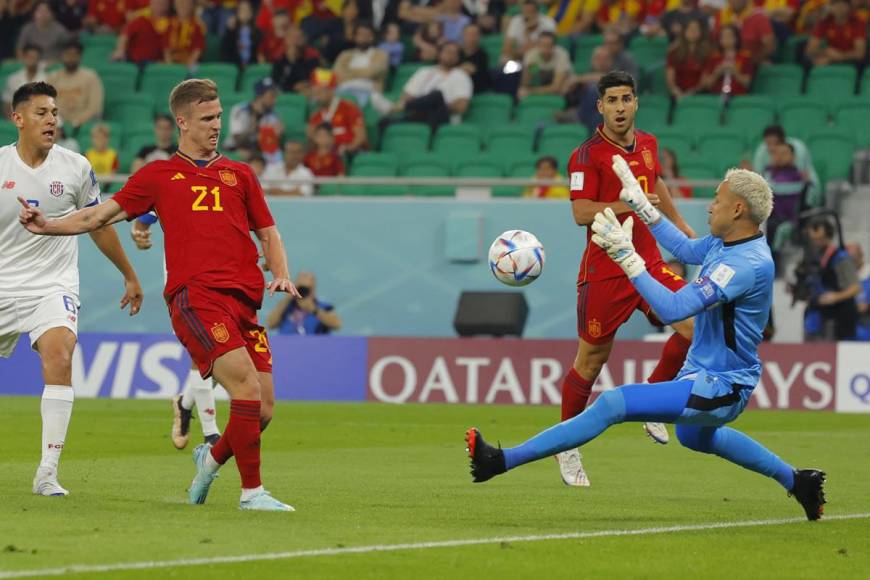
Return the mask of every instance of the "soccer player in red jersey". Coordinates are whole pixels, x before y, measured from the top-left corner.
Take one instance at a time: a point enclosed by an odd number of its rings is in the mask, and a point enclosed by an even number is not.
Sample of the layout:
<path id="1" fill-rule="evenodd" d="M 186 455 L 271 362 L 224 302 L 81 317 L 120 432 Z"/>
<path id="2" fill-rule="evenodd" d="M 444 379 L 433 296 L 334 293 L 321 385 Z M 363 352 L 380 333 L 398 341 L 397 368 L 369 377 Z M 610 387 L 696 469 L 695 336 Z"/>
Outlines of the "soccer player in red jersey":
<path id="1" fill-rule="evenodd" d="M 206 443 L 193 451 L 197 472 L 189 490 L 190 503 L 203 504 L 218 468 L 234 455 L 242 482 L 241 509 L 291 512 L 293 508 L 275 499 L 262 487 L 260 476 L 260 434 L 271 418 L 274 401 L 271 354 L 265 329 L 256 321 L 265 286 L 271 294 L 279 290 L 300 297 L 290 278 L 285 251 L 255 174 L 247 165 L 229 160 L 216 151 L 221 125 L 222 110 L 214 81 L 190 78 L 175 87 L 170 96 L 170 106 L 180 131 L 178 152 L 168 160 L 155 161 L 140 169 L 115 196 L 104 204 L 73 213 L 61 219 L 46 219 L 42 213 L 22 199 L 21 223 L 32 233 L 46 235 L 75 235 L 155 210 L 165 234 L 165 249 L 168 277 L 164 293 L 174 331 L 205 378 L 213 375 L 231 396 L 230 417 L 223 435 L 214 447 Z M 266 285 L 258 263 L 258 250 L 250 235 L 253 229 L 274 279 Z"/>
<path id="2" fill-rule="evenodd" d="M 573 215 L 578 226 L 590 226 L 596 213 L 610 207 L 623 222 L 632 210 L 619 199 L 622 183 L 612 168 L 614 154 L 623 156 L 651 201 L 674 223 L 690 236 L 695 235 L 676 210 L 661 175 L 657 140 L 653 135 L 636 130 L 634 124 L 638 103 L 634 80 L 631 75 L 622 71 L 613 71 L 600 78 L 598 108 L 604 120 L 593 135 L 570 155 L 568 166 Z M 580 265 L 577 306 L 579 345 L 573 367 L 564 378 L 562 388 L 562 421 L 569 419 L 584 411 L 595 380 L 609 357 L 617 329 L 627 321 L 635 310 L 640 310 L 655 324 L 660 325 L 655 315 L 624 274 L 599 247 L 589 242 L 593 231 L 587 228 L 587 246 Z M 692 320 L 672 324 L 676 331 L 665 344 L 662 359 L 647 381 L 656 382 L 673 380 L 684 361 L 692 338 Z M 635 220 L 633 231 L 637 249 L 646 261 L 648 272 L 673 292 L 685 285 L 685 281 L 668 269 L 647 226 L 640 220 Z M 586 487 L 590 484 L 577 449 L 560 453 L 557 457 L 563 481 L 569 485 Z M 669 440 L 666 428 L 661 423 L 646 423 L 647 432 L 656 442 L 665 443 Z"/>

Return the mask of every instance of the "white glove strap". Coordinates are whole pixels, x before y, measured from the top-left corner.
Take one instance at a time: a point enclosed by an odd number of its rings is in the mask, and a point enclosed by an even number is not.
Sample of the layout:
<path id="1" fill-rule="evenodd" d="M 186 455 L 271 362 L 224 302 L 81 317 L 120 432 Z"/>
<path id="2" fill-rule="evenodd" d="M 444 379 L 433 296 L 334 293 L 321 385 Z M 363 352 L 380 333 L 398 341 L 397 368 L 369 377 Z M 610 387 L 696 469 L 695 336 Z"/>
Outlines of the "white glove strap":
<path id="1" fill-rule="evenodd" d="M 630 280 L 638 276 L 646 270 L 645 262 L 641 256 L 635 252 L 633 252 L 627 257 L 618 263 Z"/>
<path id="2" fill-rule="evenodd" d="M 638 208 L 635 211 L 643 222 L 648 225 L 657 222 L 661 216 L 660 212 L 647 200 Z"/>

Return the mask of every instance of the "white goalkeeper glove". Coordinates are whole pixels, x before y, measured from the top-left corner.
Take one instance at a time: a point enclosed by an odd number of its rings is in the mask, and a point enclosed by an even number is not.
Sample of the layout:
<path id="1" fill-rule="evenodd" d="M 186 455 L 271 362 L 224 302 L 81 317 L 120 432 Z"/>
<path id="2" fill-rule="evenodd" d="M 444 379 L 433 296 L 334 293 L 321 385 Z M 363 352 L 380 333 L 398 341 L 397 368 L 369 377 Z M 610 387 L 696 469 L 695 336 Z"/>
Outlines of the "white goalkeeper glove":
<path id="1" fill-rule="evenodd" d="M 646 270 L 645 261 L 635 250 L 632 241 L 633 218 L 629 216 L 621 225 L 611 207 L 606 209 L 602 212 L 597 213 L 591 227 L 595 233 L 590 240 L 605 251 L 611 259 L 619 265 L 631 280 Z"/>
<path id="2" fill-rule="evenodd" d="M 636 178 L 631 171 L 627 162 L 619 155 L 613 155 L 613 160 L 612 167 L 615 173 L 621 180 L 623 187 L 620 193 L 620 199 L 628 205 L 640 218 L 644 223 L 649 225 L 658 221 L 661 216 L 660 212 L 653 206 L 640 186 Z"/>

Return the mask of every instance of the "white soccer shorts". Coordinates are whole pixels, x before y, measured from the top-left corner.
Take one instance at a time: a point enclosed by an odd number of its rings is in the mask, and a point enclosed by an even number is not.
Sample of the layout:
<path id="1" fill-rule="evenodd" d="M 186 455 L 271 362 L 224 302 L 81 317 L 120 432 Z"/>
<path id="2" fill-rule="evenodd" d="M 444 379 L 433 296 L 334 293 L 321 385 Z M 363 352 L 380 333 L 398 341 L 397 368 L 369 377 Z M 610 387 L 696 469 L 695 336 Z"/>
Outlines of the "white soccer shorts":
<path id="1" fill-rule="evenodd" d="M 63 292 L 57 291 L 43 297 L 20 297 L 0 299 L 0 357 L 9 357 L 14 350 L 20 334 L 29 333 L 32 349 L 40 337 L 51 328 L 65 327 L 77 335 L 77 323 L 81 304 L 77 295 L 71 292 Z"/>

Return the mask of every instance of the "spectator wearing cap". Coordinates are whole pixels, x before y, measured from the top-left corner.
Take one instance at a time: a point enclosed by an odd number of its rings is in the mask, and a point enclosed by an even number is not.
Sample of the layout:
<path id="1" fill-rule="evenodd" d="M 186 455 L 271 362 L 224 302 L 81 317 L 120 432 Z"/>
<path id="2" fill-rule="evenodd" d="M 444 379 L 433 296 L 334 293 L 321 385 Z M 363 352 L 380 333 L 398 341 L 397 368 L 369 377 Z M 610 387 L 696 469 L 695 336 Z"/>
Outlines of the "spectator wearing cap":
<path id="1" fill-rule="evenodd" d="M 168 63 L 182 64 L 190 68 L 197 64 L 205 48 L 205 26 L 196 15 L 194 0 L 175 0 L 174 3 L 176 15 L 170 18 L 168 27 L 163 39 L 164 60 Z"/>
<path id="2" fill-rule="evenodd" d="M 52 73 L 48 76 L 47 81 L 57 89 L 58 96 L 56 100 L 61 118 L 71 127 L 80 127 L 83 123 L 102 118 L 104 102 L 104 87 L 99 75 L 92 69 L 80 66 L 82 54 L 82 45 L 76 40 L 71 40 L 64 46 L 61 57 L 63 68 Z"/>
<path id="3" fill-rule="evenodd" d="M 368 102 L 373 91 L 382 92 L 384 81 L 389 69 L 389 57 L 385 52 L 374 46 L 376 38 L 373 26 L 367 22 L 357 22 L 354 31 L 354 39 L 355 47 L 341 52 L 335 62 L 333 69 L 337 77 L 338 84 L 337 89 L 339 94 L 354 97 L 361 106 L 365 106 Z"/>
<path id="4" fill-rule="evenodd" d="M 48 2 L 41 2 L 36 5 L 31 21 L 24 25 L 19 34 L 16 47 L 17 56 L 20 60 L 23 55 L 23 48 L 27 45 L 35 45 L 41 48 L 44 60 L 50 63 L 57 61 L 63 47 L 72 37 L 68 30 L 56 20 L 55 16 Z"/>
<path id="5" fill-rule="evenodd" d="M 23 50 L 23 58 L 20 60 L 23 67 L 9 76 L 6 80 L 2 96 L 4 111 L 7 118 L 11 110 L 11 104 L 14 93 L 21 85 L 32 82 L 46 81 L 45 65 L 41 60 L 42 50 L 36 45 L 26 45 Z"/>
<path id="6" fill-rule="evenodd" d="M 834 64 L 844 64 L 861 65 L 865 59 L 867 44 L 867 23 L 862 19 L 855 16 L 848 0 L 832 0 L 828 14 L 814 27 L 806 49 L 806 54 L 814 66 L 818 66 Z"/>
<path id="7" fill-rule="evenodd" d="M 260 150 L 269 163 L 280 160 L 280 149 L 275 156 L 275 150 L 279 148 L 274 138 L 280 138 L 284 130 L 282 123 L 274 111 L 277 95 L 277 88 L 274 82 L 269 76 L 257 82 L 254 88 L 254 97 L 251 101 L 239 103 L 231 109 L 230 114 L 228 137 L 224 140 L 223 147 L 230 151 L 238 151 L 243 158 L 249 158 L 255 151 Z M 264 141 L 269 147 L 270 151 L 263 150 Z"/>
<path id="8" fill-rule="evenodd" d="M 336 77 L 335 73 L 326 69 L 316 69 L 311 77 L 311 96 L 317 108 L 309 117 L 306 133 L 309 140 L 313 140 L 315 131 L 317 127 L 327 123 L 331 126 L 334 139 L 334 144 L 339 153 L 352 155 L 367 147 L 367 133 L 363 113 L 353 101 L 341 99 L 336 93 L 335 89 Z"/>
<path id="9" fill-rule="evenodd" d="M 163 37 L 169 27 L 170 5 L 169 0 L 150 0 L 148 7 L 131 18 L 118 38 L 115 50 L 112 56 L 114 60 L 127 60 L 141 66 L 151 62 L 160 62 L 164 59 L 163 44 Z"/>

